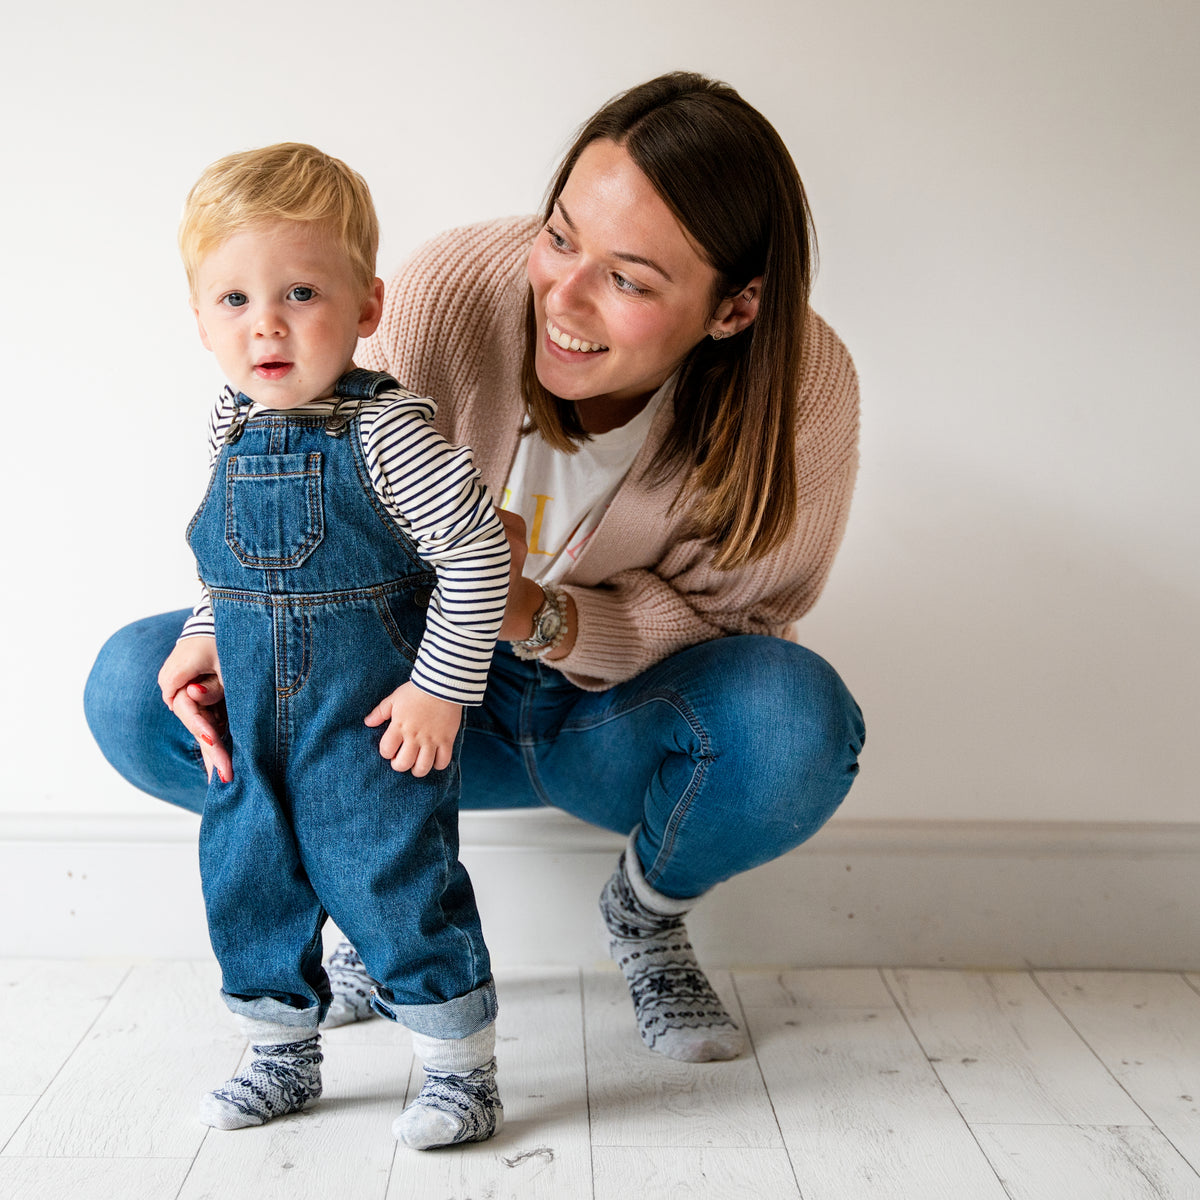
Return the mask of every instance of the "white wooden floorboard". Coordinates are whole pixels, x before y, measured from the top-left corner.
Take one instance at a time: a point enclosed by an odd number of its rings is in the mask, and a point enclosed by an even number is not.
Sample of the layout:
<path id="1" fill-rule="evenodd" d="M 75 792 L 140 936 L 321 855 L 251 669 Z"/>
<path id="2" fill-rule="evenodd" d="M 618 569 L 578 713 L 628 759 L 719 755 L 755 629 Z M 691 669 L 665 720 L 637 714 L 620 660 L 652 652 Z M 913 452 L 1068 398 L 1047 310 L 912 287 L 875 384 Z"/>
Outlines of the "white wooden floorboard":
<path id="1" fill-rule="evenodd" d="M 584 999 L 592 1146 L 720 1147 L 782 1148 L 781 1137 L 757 1063 L 749 1052 L 727 1062 L 692 1064 L 673 1061 L 646 1049 L 637 1033 L 632 1004 L 622 976 L 613 968 L 584 973 Z M 732 1015 L 744 1027 L 729 972 L 714 972 L 709 979 Z"/>
<path id="2" fill-rule="evenodd" d="M 0 1149 L 4 1146 L 37 1102 L 37 1097 L 28 1095 L 6 1096 L 0 1095 Z"/>
<path id="3" fill-rule="evenodd" d="M 783 1149 L 736 1149 L 705 1147 L 598 1147 L 594 1153 L 594 1200 L 630 1200 L 635 1197 L 657 1200 L 801 1200 L 789 1158 Z"/>
<path id="4" fill-rule="evenodd" d="M 44 1090 L 90 1028 L 130 969 L 129 963 L 98 963 L 0 959 L 0 1054 L 4 1066 L 0 1074 L 0 1096 L 38 1096 Z"/>
<path id="5" fill-rule="evenodd" d="M 1004 1200 L 1004 1192 L 983 1153 L 935 1075 L 899 1011 L 874 972 L 819 973 L 802 971 L 783 973 L 769 989 L 739 973 L 737 980 L 754 1046 L 804 1200 Z M 862 1002 L 873 995 L 886 1006 L 870 1008 Z M 838 1004 L 839 989 L 847 1002 Z"/>
<path id="6" fill-rule="evenodd" d="M 1026 972 L 885 971 L 900 1005 L 945 1088 L 969 1123 L 1015 1124 L 1148 1125 L 1148 1120 Z"/>
<path id="7" fill-rule="evenodd" d="M 1179 975 L 1117 972 L 1037 972 L 1038 982 L 1135 1102 L 1193 1166 L 1200 1170 L 1200 997 Z"/>
<path id="8" fill-rule="evenodd" d="M 1199 1200 L 1200 1179 L 1158 1130 L 1145 1127 L 1111 1127 L 981 1124 L 975 1131 L 1013 1200 Z"/>
<path id="9" fill-rule="evenodd" d="M 870 1009 L 891 1009 L 895 1004 L 877 968 L 820 968 L 777 971 L 754 970 L 734 972 L 734 980 L 739 999 L 744 1008 L 787 1008 L 797 1017 L 807 1010 L 863 1008 Z"/>
<path id="10" fill-rule="evenodd" d="M 411 1058 L 406 1037 L 401 1045 L 382 1052 L 378 1045 L 352 1044 L 336 1045 L 327 1037 L 323 1070 L 324 1095 L 311 1109 L 276 1120 L 257 1128 L 232 1131 L 209 1130 L 178 1200 L 295 1200 L 296 1195 L 353 1197 L 357 1200 L 384 1200 L 396 1148 L 390 1124 L 402 1109 Z"/>
<path id="11" fill-rule="evenodd" d="M 481 1200 L 568 1200 L 591 1197 L 591 1164 L 580 977 L 576 968 L 552 968 L 496 972 L 500 1009 L 497 1025 L 497 1079 L 505 1109 L 505 1123 L 498 1136 L 487 1142 L 446 1151 L 420 1152 L 398 1147 L 388 1194 L 389 1200 Z M 414 1071 L 414 1091 L 420 1087 L 421 1072 Z"/>
<path id="12" fill-rule="evenodd" d="M 0 1160 L 0 1195 L 6 1200 L 173 1200 L 191 1165 L 191 1158 L 104 1158 L 13 1158 Z"/>
<path id="13" fill-rule="evenodd" d="M 200 1091 L 228 1077 L 246 1048 L 218 996 L 218 971 L 213 963 L 174 962 L 137 966 L 130 970 L 98 1019 L 5 1147 L 5 1156 L 190 1158 L 197 1152 L 204 1130 L 194 1115 Z"/>
<path id="14" fill-rule="evenodd" d="M 1200 1200 L 1200 975 L 1056 971 L 997 973 L 856 969 L 717 973 L 716 987 L 750 1036 L 753 1051 L 734 1063 L 689 1065 L 652 1055 L 639 1041 L 625 984 L 611 966 L 580 974 L 572 967 L 499 972 L 498 1062 L 508 1124 L 491 1143 L 425 1154 L 395 1146 L 389 1126 L 420 1081 L 406 1030 L 378 1019 L 324 1034 L 326 1095 L 309 1111 L 246 1132 L 209 1131 L 195 1117 L 198 1097 L 232 1073 L 247 1049 L 217 994 L 218 974 L 212 963 L 102 964 L 0 961 L 0 1196 L 5 1200 L 342 1200 L 665 1200 L 910 1200 Z"/>

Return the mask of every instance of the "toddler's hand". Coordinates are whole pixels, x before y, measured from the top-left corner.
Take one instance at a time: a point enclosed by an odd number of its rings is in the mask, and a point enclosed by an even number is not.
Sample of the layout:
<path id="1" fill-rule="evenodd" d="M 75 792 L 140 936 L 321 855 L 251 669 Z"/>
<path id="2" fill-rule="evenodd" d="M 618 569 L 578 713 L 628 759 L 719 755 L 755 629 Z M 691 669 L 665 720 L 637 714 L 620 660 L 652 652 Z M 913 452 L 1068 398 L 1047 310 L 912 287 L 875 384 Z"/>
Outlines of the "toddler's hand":
<path id="1" fill-rule="evenodd" d="M 207 635 L 180 639 L 160 670 L 157 679 L 165 704 L 197 739 L 208 779 L 215 766 L 222 781 L 229 782 L 233 776 L 232 762 L 224 741 L 225 724 L 224 695 L 215 638 Z"/>
<path id="2" fill-rule="evenodd" d="M 381 739 L 380 754 L 390 760 L 393 770 L 410 772 L 416 777 L 422 777 L 434 769 L 443 770 L 450 764 L 455 739 L 461 719 L 461 706 L 427 694 L 407 681 L 377 705 L 365 719 L 366 726 L 375 727 L 390 722 Z"/>

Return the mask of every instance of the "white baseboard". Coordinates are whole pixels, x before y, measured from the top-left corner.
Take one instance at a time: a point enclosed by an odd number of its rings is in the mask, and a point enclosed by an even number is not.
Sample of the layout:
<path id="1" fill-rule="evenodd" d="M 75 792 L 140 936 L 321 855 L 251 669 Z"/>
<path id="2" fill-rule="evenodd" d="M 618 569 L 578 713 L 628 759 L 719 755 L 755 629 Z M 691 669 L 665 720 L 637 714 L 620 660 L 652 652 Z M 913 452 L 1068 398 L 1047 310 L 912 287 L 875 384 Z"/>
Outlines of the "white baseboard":
<path id="1" fill-rule="evenodd" d="M 1200 970 L 1200 824 L 1176 825 L 873 821 L 836 818 L 816 839 L 785 857 L 725 883 L 698 906 L 688 925 L 703 961 L 712 966 L 833 966 L 878 965 Z M 149 817 L 0 816 L 0 955 L 42 957 L 209 957 L 195 854 L 196 818 L 166 811 Z M 605 957 L 595 901 L 624 841 L 554 810 L 462 813 L 463 859 L 472 875 L 495 965 L 592 965 Z"/>

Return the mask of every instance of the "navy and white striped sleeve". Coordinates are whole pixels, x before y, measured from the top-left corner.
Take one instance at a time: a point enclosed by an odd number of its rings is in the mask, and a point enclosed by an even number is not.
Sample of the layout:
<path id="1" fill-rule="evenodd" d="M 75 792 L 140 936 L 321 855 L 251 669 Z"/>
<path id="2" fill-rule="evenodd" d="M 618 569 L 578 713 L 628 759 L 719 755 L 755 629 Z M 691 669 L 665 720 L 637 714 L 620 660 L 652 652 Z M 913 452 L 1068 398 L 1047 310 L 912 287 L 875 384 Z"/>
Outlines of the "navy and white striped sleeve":
<path id="1" fill-rule="evenodd" d="M 237 410 L 236 397 L 227 385 L 220 394 L 210 412 L 208 434 L 209 461 L 210 471 L 215 463 L 226 433 Z M 201 580 L 200 587 L 200 596 L 190 615 L 185 622 L 179 639 L 196 636 L 215 636 L 214 618 L 208 591 Z"/>
<path id="2" fill-rule="evenodd" d="M 376 494 L 400 527 L 413 539 L 420 556 L 436 570 L 438 580 L 411 678 L 426 693 L 463 705 L 480 705 L 507 598 L 510 553 L 504 531 L 468 448 L 451 445 L 433 427 L 434 402 L 392 392 L 362 406 L 360 428 L 364 454 Z"/>

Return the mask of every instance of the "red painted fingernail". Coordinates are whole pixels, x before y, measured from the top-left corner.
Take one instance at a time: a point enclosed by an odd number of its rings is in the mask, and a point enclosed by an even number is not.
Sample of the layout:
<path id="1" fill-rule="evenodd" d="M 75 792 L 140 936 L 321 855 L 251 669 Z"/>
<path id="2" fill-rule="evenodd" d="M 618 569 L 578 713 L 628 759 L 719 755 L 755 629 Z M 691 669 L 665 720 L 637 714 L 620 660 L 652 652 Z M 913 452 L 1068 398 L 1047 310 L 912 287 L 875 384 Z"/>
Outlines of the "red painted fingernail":
<path id="1" fill-rule="evenodd" d="M 212 747 L 214 744 L 213 739 L 208 735 L 202 733 L 200 736 L 202 741 L 204 741 L 208 746 Z"/>
<path id="2" fill-rule="evenodd" d="M 203 694 L 207 694 L 208 690 L 204 685 L 198 683 L 194 683 L 190 686 L 192 686 L 198 690 Z"/>
<path id="3" fill-rule="evenodd" d="M 218 768 L 218 775 L 223 783 L 228 783 L 229 781 Z"/>

